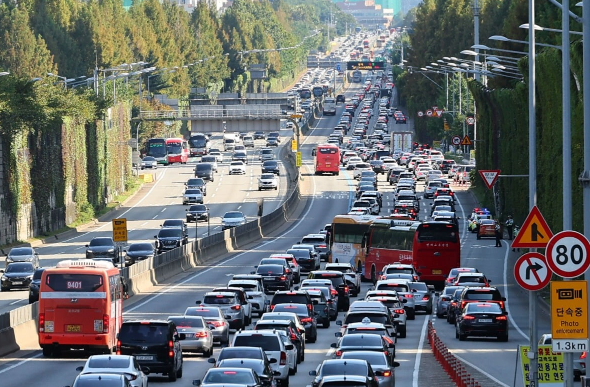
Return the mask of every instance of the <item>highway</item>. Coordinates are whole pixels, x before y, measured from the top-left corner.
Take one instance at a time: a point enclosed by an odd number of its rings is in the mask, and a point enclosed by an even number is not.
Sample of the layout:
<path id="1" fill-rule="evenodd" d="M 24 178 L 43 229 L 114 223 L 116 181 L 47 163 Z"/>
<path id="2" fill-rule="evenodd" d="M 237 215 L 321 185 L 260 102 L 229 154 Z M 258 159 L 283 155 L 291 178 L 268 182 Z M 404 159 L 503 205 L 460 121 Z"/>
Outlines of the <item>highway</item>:
<path id="1" fill-rule="evenodd" d="M 125 303 L 125 318 L 151 319 L 162 318 L 181 313 L 210 288 L 226 284 L 233 274 L 250 272 L 260 259 L 272 253 L 282 252 L 300 240 L 305 234 L 319 230 L 337 214 L 346 213 L 354 196 L 355 184 L 350 171 L 341 171 L 340 176 L 313 176 L 312 147 L 330 134 L 342 111 L 340 104 L 336 117 L 322 118 L 312 132 L 305 139 L 302 148 L 304 162 L 300 184 L 302 195 L 309 200 L 289 229 L 238 254 L 232 254 L 218 263 L 176 276 L 167 286 L 160 286 L 152 293 L 134 297 Z M 512 252 L 504 240 L 502 248 L 495 248 L 493 239 L 477 240 L 474 234 L 467 233 L 466 224 L 461 222 L 462 266 L 475 266 L 487 275 L 508 299 L 510 338 L 508 342 L 499 342 L 489 339 L 472 339 L 462 342 L 455 338 L 454 327 L 432 315 L 418 314 L 415 321 L 408 321 L 408 337 L 398 340 L 396 361 L 401 362 L 396 371 L 397 386 L 418 386 L 418 376 L 423 372 L 429 372 L 421 362 L 421 344 L 425 343 L 426 322 L 432 318 L 437 332 L 453 353 L 481 371 L 486 380 L 484 386 L 523 386 L 522 377 L 518 373 L 514 385 L 517 345 L 527 345 L 528 314 L 526 297 L 514 283 L 512 268 L 518 253 Z M 43 358 L 38 348 L 27 348 L 0 359 L 0 378 L 11 386 L 23 385 L 37 387 L 70 385 L 77 374 L 75 369 L 86 361 L 75 354 L 61 359 Z M 291 386 L 305 386 L 313 379 L 307 374 L 323 360 L 330 358 L 333 351 L 330 347 L 338 327 L 333 323 L 329 329 L 319 328 L 319 337 L 316 343 L 307 345 L 305 362 L 301 363 L 297 374 L 291 377 Z M 185 356 L 183 378 L 174 383 L 167 382 L 167 378 L 156 376 L 150 377 L 150 383 L 187 387 L 195 379 L 202 379 L 210 364 L 200 356 Z M 464 222 L 476 205 L 472 194 L 467 192 L 465 187 L 454 187 L 457 192 L 459 217 Z M 392 206 L 391 188 L 380 176 L 380 190 L 385 194 L 382 214 L 388 213 Z M 167 181 L 150 194 L 165 198 L 166 192 L 175 182 L 181 184 L 185 179 L 164 178 L 159 181 Z M 238 205 L 244 205 L 245 193 L 235 192 L 221 212 Z M 548 317 L 539 315 L 540 332 L 548 332 Z M 424 219 L 430 206 L 430 200 L 422 200 L 420 218 Z M 411 130 L 411 120 L 408 125 L 390 125 L 390 130 Z M 158 222 L 154 219 L 150 232 L 157 228 Z M 422 192 L 423 184 L 419 183 L 417 193 Z M 361 295 L 369 288 L 365 282 Z M 158 206 L 154 204 L 153 214 L 157 214 Z M 147 221 L 148 215 L 137 216 Z M 98 233 L 107 231 L 106 226 Z M 148 203 L 137 203 L 143 207 Z M 349 94 L 356 90 L 352 87 Z M 214 357 L 219 353 L 216 348 Z"/>
<path id="2" fill-rule="evenodd" d="M 82 227 L 80 231 L 64 240 L 59 241 L 35 248 L 40 256 L 41 266 L 46 267 L 54 266 L 59 260 L 84 258 L 86 246 L 94 237 L 112 236 L 112 218 L 127 218 L 128 243 L 144 241 L 153 242 L 162 222 L 167 219 L 185 218 L 187 206 L 182 205 L 182 196 L 184 192 L 184 183 L 190 178 L 194 177 L 194 168 L 198 158 L 191 158 L 188 164 L 175 164 L 167 166 L 161 166 L 154 171 L 155 182 L 143 186 L 138 194 L 133 197 L 118 210 L 108 216 L 104 221 Z M 249 220 L 257 217 L 259 199 L 264 199 L 264 216 L 278 208 L 286 198 L 288 187 L 288 175 L 282 163 L 278 190 L 270 190 L 258 191 L 258 178 L 261 173 L 261 162 L 258 158 L 258 151 L 266 145 L 265 140 L 256 140 L 254 149 L 248 148 L 249 159 L 245 175 L 228 175 L 231 152 L 224 152 L 224 161 L 219 163 L 214 182 L 207 183 L 207 194 L 204 198 L 204 203 L 209 207 L 211 216 L 210 227 L 212 234 L 221 231 L 221 219 L 227 211 L 238 210 L 243 212 Z M 0 293 L 0 314 L 28 303 L 28 289 L 16 289 Z M 290 139 L 293 134 L 291 129 L 280 130 L 281 138 L 281 146 L 273 151 L 280 162 L 278 154 L 283 145 L 290 148 Z M 200 221 L 198 225 L 198 233 L 200 238 L 208 235 L 208 223 Z M 212 148 L 223 149 L 221 134 L 212 138 Z M 189 223 L 189 239 L 195 238 L 195 223 Z M 4 258 L 0 265 L 3 269 L 5 265 Z"/>

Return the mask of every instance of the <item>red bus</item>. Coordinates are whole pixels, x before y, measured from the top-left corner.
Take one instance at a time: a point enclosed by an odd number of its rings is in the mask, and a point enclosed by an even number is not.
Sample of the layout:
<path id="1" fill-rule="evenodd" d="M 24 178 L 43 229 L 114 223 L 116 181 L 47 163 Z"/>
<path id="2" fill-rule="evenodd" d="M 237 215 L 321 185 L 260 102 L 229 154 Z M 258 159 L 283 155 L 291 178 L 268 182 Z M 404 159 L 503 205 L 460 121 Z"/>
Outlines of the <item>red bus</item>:
<path id="1" fill-rule="evenodd" d="M 340 168 L 340 150 L 338 146 L 331 144 L 321 144 L 317 146 L 316 151 L 315 174 L 318 175 L 325 173 L 329 173 L 338 176 Z"/>
<path id="2" fill-rule="evenodd" d="M 369 41 L 370 40 L 366 39 L 363 42 L 363 47 L 366 49 L 370 48 L 369 47 Z"/>
<path id="3" fill-rule="evenodd" d="M 47 268 L 42 275 L 39 294 L 38 316 L 39 344 L 43 351 L 44 356 L 58 356 L 63 350 L 80 349 L 93 352 L 110 353 L 116 345 L 117 337 L 122 323 L 123 301 L 122 285 L 119 270 L 110 262 L 81 259 L 79 260 L 66 260 L 59 262 L 55 268 Z"/>
<path id="4" fill-rule="evenodd" d="M 420 223 L 412 220 L 394 220 L 393 219 L 375 219 L 369 227 L 364 246 L 366 253 L 364 269 L 364 277 L 371 280 L 374 284 L 378 278 L 378 274 L 383 271 L 385 265 L 396 263 L 409 264 L 413 264 L 413 241 L 417 228 Z"/>
<path id="5" fill-rule="evenodd" d="M 166 147 L 168 160 L 168 164 L 178 163 L 185 164 L 188 162 L 190 151 L 187 140 L 180 138 L 167 138 L 166 141 Z"/>
<path id="6" fill-rule="evenodd" d="M 419 273 L 422 281 L 438 286 L 443 286 L 445 280 L 451 269 L 461 266 L 459 229 L 457 225 L 444 222 L 429 221 L 419 225 L 416 231 L 413 243 L 413 258 L 414 266 Z"/>

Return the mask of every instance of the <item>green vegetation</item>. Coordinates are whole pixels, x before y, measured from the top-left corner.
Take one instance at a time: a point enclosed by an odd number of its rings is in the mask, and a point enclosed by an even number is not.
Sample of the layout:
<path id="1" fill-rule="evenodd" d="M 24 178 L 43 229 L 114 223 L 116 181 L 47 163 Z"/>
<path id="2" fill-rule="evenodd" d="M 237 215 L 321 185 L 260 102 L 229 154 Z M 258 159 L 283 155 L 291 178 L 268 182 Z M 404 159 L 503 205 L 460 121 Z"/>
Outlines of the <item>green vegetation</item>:
<path id="1" fill-rule="evenodd" d="M 137 1 L 125 12 L 121 0 L 93 0 L 86 2 L 75 0 L 9 0 L 0 4 L 0 71 L 10 71 L 10 76 L 0 76 L 0 141 L 2 148 L 3 173 L 0 177 L 2 199 L 0 207 L 8 229 L 0 234 L 0 244 L 10 243 L 82 223 L 101 214 L 133 188 L 130 150 L 126 141 L 139 132 L 140 144 L 150 137 L 179 135 L 187 129 L 176 123 L 169 127 L 160 122 L 144 123 L 138 127 L 130 119 L 141 110 L 165 110 L 170 108 L 151 98 L 157 92 L 179 99 L 181 105 L 186 106 L 191 88 L 204 87 L 209 95 L 223 91 L 242 92 L 251 89 L 254 84 L 245 70 L 250 64 L 266 63 L 269 78 L 256 86 L 262 90 L 279 89 L 291 83 L 304 67 L 308 50 L 327 46 L 325 35 L 330 12 L 338 22 L 329 33 L 333 36 L 344 33 L 345 27 L 354 28 L 354 21 L 328 0 L 258 1 L 237 0 L 222 15 L 201 1 L 191 15 L 175 4 L 153 0 Z M 137 62 L 145 62 L 144 67 L 156 67 L 158 72 L 113 80 L 109 76 L 138 70 Z M 298 46 L 297 49 L 242 55 L 238 51 Z M 78 76 L 93 78 L 95 71 L 98 75 L 97 88 L 88 88 Z M 307 39 L 318 28 L 322 33 Z"/>
<path id="2" fill-rule="evenodd" d="M 505 175 L 528 175 L 528 70 L 527 58 L 523 57 L 517 65 L 525 78 L 521 81 L 498 76 L 488 79 L 487 87 L 472 79 L 467 82 L 464 74 L 461 83 L 463 115 L 444 114 L 451 127 L 450 131 L 444 132 L 442 119 L 415 119 L 417 133 L 421 141 L 440 140 L 462 132 L 465 113 L 472 113 L 474 99 L 477 106 L 477 169 L 500 169 Z M 583 74 L 581 41 L 579 36 L 572 35 L 571 57 L 572 85 L 572 150 L 562 148 L 561 52 L 550 48 L 539 49 L 537 57 L 537 178 L 538 206 L 554 232 L 561 230 L 562 220 L 562 152 L 572 152 L 573 209 L 582 209 L 581 187 L 576 180 L 582 170 L 583 134 L 582 92 L 580 87 Z M 408 64 L 416 70 L 412 73 L 405 71 L 399 75 L 396 84 L 411 116 L 416 118 L 416 112 L 434 105 L 445 106 L 447 111 L 458 110 L 458 75 L 449 75 L 449 102 L 447 106 L 444 74 L 428 73 L 419 75 L 419 69 L 447 56 L 470 60 L 475 57 L 459 54 L 463 50 L 470 49 L 474 41 L 472 0 L 426 0 L 417 8 L 410 36 L 410 47 L 406 48 Z M 528 9 L 526 0 L 480 1 L 481 9 L 480 42 L 488 46 L 517 51 L 526 51 L 527 45 L 487 41 L 489 36 L 502 35 L 518 40 L 527 40 L 528 31 L 518 27 L 527 21 Z M 500 193 L 500 217 L 513 214 L 517 223 L 523 222 L 528 212 L 528 178 L 502 178 L 496 186 Z M 544 27 L 561 29 L 561 12 L 548 1 L 536 4 L 536 23 Z M 480 177 L 474 179 L 474 190 L 485 206 L 493 207 L 492 193 L 484 187 Z M 561 33 L 538 32 L 536 36 L 538 43 L 561 44 Z M 582 230 L 582 211 L 574 210 L 573 225 L 576 230 Z M 580 31 L 582 27 L 572 19 L 571 29 Z M 579 9 L 572 4 L 572 11 L 579 13 Z M 456 101 L 453 109 L 452 94 Z M 488 51 L 492 54 L 506 54 Z"/>

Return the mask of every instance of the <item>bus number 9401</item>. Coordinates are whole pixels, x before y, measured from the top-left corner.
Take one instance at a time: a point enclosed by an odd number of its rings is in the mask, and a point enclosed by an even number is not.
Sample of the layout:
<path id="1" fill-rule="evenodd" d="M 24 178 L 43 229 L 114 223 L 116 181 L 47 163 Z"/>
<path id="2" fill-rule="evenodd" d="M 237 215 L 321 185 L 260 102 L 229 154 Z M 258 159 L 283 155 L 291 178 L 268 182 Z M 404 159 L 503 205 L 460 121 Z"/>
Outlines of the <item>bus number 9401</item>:
<path id="1" fill-rule="evenodd" d="M 67 289 L 75 289 L 77 290 L 82 289 L 82 282 L 80 281 L 67 281 Z"/>

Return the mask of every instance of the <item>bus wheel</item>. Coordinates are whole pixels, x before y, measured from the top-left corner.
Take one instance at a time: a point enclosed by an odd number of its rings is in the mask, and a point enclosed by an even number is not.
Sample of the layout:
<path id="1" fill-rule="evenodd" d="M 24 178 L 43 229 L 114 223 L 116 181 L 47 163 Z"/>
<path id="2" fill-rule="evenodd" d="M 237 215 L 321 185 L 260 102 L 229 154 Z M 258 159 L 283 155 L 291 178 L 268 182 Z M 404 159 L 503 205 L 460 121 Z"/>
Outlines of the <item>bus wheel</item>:
<path id="1" fill-rule="evenodd" d="M 372 266 L 371 271 L 371 281 L 373 284 L 374 286 L 376 283 L 376 273 L 375 266 Z"/>
<path id="2" fill-rule="evenodd" d="M 53 353 L 51 349 L 46 347 L 43 347 L 42 352 L 43 352 L 43 356 L 46 357 L 51 357 Z"/>

